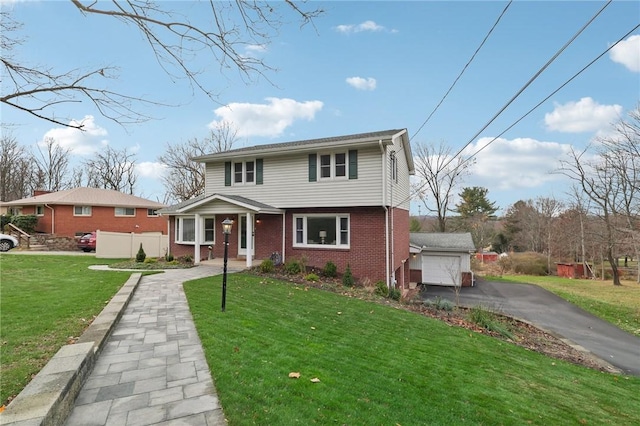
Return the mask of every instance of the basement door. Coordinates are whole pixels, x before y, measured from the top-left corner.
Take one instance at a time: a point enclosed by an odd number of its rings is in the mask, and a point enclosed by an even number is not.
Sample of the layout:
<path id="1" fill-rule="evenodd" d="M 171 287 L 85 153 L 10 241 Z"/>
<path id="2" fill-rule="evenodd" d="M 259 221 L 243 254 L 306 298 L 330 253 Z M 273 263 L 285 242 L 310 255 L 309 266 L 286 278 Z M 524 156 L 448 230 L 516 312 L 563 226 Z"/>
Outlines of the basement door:
<path id="1" fill-rule="evenodd" d="M 451 286 L 461 285 L 461 260 L 460 256 L 428 255 L 422 255 L 422 282 L 426 284 L 436 285 Z"/>

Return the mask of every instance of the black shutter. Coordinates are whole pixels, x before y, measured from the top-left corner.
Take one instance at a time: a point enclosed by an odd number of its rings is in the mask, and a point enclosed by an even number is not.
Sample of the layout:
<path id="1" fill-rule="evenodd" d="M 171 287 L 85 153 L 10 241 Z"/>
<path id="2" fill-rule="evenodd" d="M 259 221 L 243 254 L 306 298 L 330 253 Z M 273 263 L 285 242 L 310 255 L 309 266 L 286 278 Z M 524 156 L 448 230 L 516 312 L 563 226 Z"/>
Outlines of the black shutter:
<path id="1" fill-rule="evenodd" d="M 317 155 L 315 154 L 309 154 L 309 182 L 313 182 L 317 181 Z"/>
<path id="2" fill-rule="evenodd" d="M 256 184 L 258 185 L 262 185 L 263 183 L 263 159 L 256 159 Z"/>
<path id="3" fill-rule="evenodd" d="M 225 162 L 225 186 L 231 186 L 231 162 Z"/>
<path id="4" fill-rule="evenodd" d="M 358 167 L 357 154 L 357 150 L 349 150 L 348 154 L 349 158 L 349 179 L 357 179 L 358 177 Z"/>

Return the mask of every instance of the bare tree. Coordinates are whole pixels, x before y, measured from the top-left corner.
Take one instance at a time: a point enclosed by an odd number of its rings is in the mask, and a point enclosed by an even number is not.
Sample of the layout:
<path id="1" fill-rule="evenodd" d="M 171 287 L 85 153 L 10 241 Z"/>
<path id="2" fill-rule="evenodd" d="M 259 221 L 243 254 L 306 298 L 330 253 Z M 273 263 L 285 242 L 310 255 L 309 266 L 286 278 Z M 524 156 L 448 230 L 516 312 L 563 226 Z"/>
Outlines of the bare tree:
<path id="1" fill-rule="evenodd" d="M 181 202 L 205 193 L 205 165 L 192 160 L 192 158 L 212 153 L 229 151 L 237 140 L 237 131 L 229 122 L 222 122 L 211 130 L 207 138 L 201 139 L 194 138 L 180 144 L 172 145 L 167 144 L 166 152 L 157 159 L 166 166 L 167 172 L 163 179 L 164 186 L 169 197 Z"/>
<path id="2" fill-rule="evenodd" d="M 3 134 L 0 138 L 0 201 L 11 201 L 23 198 L 29 196 L 32 185 L 33 168 L 30 153 L 22 146 L 18 142 L 15 138 L 9 135 Z"/>
<path id="3" fill-rule="evenodd" d="M 579 187 L 592 202 L 596 214 L 602 221 L 605 229 L 606 257 L 611 266 L 614 285 L 621 285 L 619 272 L 614 254 L 617 240 L 616 223 L 616 213 L 620 198 L 620 189 L 619 181 L 612 167 L 610 158 L 604 157 L 598 157 L 594 160 L 589 161 L 584 158 L 587 151 L 577 152 L 572 149 L 569 155 L 569 159 L 561 161 L 561 172 L 576 182 Z"/>
<path id="4" fill-rule="evenodd" d="M 420 200 L 429 212 L 436 214 L 438 219 L 437 230 L 446 233 L 447 215 L 451 210 L 449 206 L 457 186 L 468 171 L 468 169 L 473 163 L 460 156 L 453 157 L 451 147 L 441 143 L 437 146 L 426 144 L 416 146 L 415 154 L 416 174 L 420 180 L 413 188 L 414 197 Z"/>
<path id="5" fill-rule="evenodd" d="M 215 101 L 217 94 L 208 82 L 212 80 L 205 73 L 210 70 L 200 68 L 203 61 L 218 64 L 221 71 L 237 70 L 247 81 L 262 76 L 272 68 L 260 59 L 244 54 L 244 47 L 251 45 L 266 45 L 285 21 L 284 12 L 291 11 L 306 24 L 321 13 L 319 9 L 306 10 L 296 2 L 258 2 L 247 0 L 238 0 L 234 2 L 206 2 L 206 13 L 197 16 L 203 24 L 195 24 L 186 16 L 170 9 L 169 3 L 157 3 L 147 0 L 135 0 L 106 2 L 71 0 L 72 4 L 86 17 L 95 16 L 107 17 L 137 28 L 155 55 L 158 64 L 173 79 L 187 79 L 193 91 L 201 91 Z M 8 8 L 2 12 L 1 56 L 3 81 L 0 102 L 35 117 L 63 126 L 82 128 L 82 124 L 60 116 L 60 104 L 83 102 L 93 104 L 102 115 L 121 124 L 140 122 L 151 118 L 140 111 L 141 104 L 159 104 L 145 99 L 140 95 L 115 92 L 106 88 L 104 79 L 116 79 L 119 72 L 118 68 L 101 66 L 85 69 L 74 69 L 59 73 L 46 66 L 28 65 L 12 55 L 23 41 L 12 36 L 21 25 L 12 19 Z"/>
<path id="6" fill-rule="evenodd" d="M 38 155 L 34 157 L 36 173 L 35 189 L 45 189 L 49 191 L 58 191 L 70 188 L 69 167 L 71 153 L 70 149 L 61 147 L 53 138 L 46 138 L 43 143 L 43 146 L 37 144 Z"/>
<path id="7" fill-rule="evenodd" d="M 109 147 L 94 154 L 94 156 L 84 162 L 84 167 L 87 172 L 86 183 L 88 187 L 111 189 L 133 195 L 137 178 L 135 171 L 135 155 L 128 152 L 126 148 L 119 150 Z"/>
<path id="8" fill-rule="evenodd" d="M 540 218 L 541 227 L 546 236 L 546 244 L 547 266 L 547 273 L 551 274 L 552 242 L 552 237 L 554 234 L 554 225 L 558 217 L 564 206 L 561 202 L 551 197 L 538 197 L 534 202 Z"/>

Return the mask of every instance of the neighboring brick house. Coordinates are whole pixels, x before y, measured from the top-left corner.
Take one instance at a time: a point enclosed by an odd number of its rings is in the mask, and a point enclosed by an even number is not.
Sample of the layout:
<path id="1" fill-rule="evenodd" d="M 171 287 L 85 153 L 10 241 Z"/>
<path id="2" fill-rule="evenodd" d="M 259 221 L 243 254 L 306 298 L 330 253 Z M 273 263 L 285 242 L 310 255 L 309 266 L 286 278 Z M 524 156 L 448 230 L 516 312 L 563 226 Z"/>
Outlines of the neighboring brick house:
<path id="1" fill-rule="evenodd" d="M 229 241 L 229 257 L 246 259 L 246 266 L 252 266 L 252 259 L 265 259 L 275 252 L 281 253 L 282 259 L 305 259 L 307 266 L 322 268 L 330 260 L 343 272 L 348 264 L 355 278 L 373 283 L 380 280 L 389 284 L 409 282 L 409 211 L 410 189 L 409 176 L 415 172 L 407 131 L 403 129 L 310 140 L 254 146 L 202 156 L 194 159 L 206 165 L 205 195 L 159 211 L 170 218 L 170 251 L 175 255 L 192 254 L 196 262 L 209 258 L 209 246 L 214 257 L 222 257 L 224 248 L 221 222 L 228 217 L 235 221 Z"/>
<path id="2" fill-rule="evenodd" d="M 61 236 L 73 237 L 97 230 L 128 233 L 161 232 L 166 235 L 168 231 L 167 218 L 159 215 L 157 211 L 166 205 L 146 199 L 112 190 L 80 187 L 56 192 L 36 191 L 32 197 L 12 201 L 4 203 L 11 214 L 35 215 L 39 217 L 36 232 Z"/>

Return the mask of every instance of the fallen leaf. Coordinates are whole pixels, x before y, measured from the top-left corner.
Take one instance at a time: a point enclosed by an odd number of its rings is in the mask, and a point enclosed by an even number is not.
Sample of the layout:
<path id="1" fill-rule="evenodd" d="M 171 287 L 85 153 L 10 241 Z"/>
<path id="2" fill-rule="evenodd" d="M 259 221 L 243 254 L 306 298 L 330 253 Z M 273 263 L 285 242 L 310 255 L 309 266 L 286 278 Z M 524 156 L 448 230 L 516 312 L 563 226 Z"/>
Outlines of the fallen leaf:
<path id="1" fill-rule="evenodd" d="M 300 378 L 301 374 L 302 373 L 296 372 L 290 372 L 288 376 L 290 378 Z"/>
<path id="2" fill-rule="evenodd" d="M 311 329 L 313 330 L 317 329 L 316 328 L 312 326 Z"/>
<path id="3" fill-rule="evenodd" d="M 341 312 L 337 312 L 338 315 L 341 315 L 343 313 Z"/>
<path id="4" fill-rule="evenodd" d="M 5 406 L 3 405 L 1 406 L 0 407 L 0 413 L 4 411 L 5 410 Z"/>
<path id="5" fill-rule="evenodd" d="M 316 377 L 317 378 L 312 378 L 310 381 L 314 383 L 316 383 L 320 382 L 320 379 Z"/>

